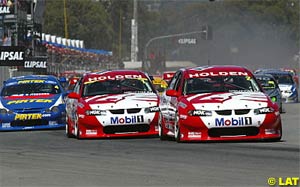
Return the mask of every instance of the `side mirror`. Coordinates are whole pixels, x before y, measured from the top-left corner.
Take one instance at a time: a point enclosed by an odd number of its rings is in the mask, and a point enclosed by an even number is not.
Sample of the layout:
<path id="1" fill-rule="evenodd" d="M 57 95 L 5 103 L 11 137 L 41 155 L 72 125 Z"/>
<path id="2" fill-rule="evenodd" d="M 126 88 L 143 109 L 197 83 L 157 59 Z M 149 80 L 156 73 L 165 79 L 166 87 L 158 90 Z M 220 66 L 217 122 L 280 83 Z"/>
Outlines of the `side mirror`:
<path id="1" fill-rule="evenodd" d="M 68 97 L 74 99 L 79 99 L 80 97 L 80 95 L 79 94 L 75 92 L 72 92 L 68 94 Z"/>
<path id="2" fill-rule="evenodd" d="M 176 97 L 180 96 L 179 95 L 177 91 L 175 90 L 167 90 L 166 93 L 167 96 Z"/>

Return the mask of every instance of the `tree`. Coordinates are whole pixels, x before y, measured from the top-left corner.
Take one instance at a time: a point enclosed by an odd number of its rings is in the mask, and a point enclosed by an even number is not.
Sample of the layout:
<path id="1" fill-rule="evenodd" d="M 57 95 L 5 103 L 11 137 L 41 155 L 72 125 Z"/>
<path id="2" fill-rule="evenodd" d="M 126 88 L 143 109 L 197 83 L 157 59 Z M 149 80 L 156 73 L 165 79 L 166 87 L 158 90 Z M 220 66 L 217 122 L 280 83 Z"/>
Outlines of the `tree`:
<path id="1" fill-rule="evenodd" d="M 113 31 L 111 23 L 111 19 L 109 15 L 106 11 L 104 6 L 100 3 L 96 1 L 80 0 L 66 0 L 67 15 L 68 33 L 70 39 L 76 39 L 83 40 L 86 48 L 91 48 L 108 50 L 112 50 L 113 46 L 111 43 L 114 31 Z M 43 32 L 51 34 L 51 35 L 64 36 L 64 25 L 63 4 L 63 0 L 57 0 L 55 1 L 47 1 L 46 3 L 45 20 Z"/>

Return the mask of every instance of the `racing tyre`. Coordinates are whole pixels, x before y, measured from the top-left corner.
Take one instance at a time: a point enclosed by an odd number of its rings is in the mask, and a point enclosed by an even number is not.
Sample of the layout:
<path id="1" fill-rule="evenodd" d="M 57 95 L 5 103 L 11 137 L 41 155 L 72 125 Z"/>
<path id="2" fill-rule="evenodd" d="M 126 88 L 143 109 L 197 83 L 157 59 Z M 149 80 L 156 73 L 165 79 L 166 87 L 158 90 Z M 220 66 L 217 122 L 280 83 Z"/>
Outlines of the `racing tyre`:
<path id="1" fill-rule="evenodd" d="M 75 136 L 77 139 L 81 139 L 80 135 L 80 131 L 79 127 L 78 120 L 77 121 L 78 117 L 76 116 L 77 119 L 75 120 L 75 127 L 74 132 L 75 130 Z"/>
<path id="2" fill-rule="evenodd" d="M 179 143 L 181 142 L 181 136 L 179 124 L 179 117 L 177 113 L 176 112 L 175 118 L 174 129 L 174 133 L 175 141 Z"/>
<path id="3" fill-rule="evenodd" d="M 166 134 L 164 134 L 164 129 L 162 121 L 162 117 L 160 113 L 159 115 L 158 126 L 159 136 L 160 140 L 167 140 L 168 138 Z"/>
<path id="4" fill-rule="evenodd" d="M 69 138 L 74 138 L 75 137 L 70 131 L 69 125 L 69 121 L 67 117 L 66 122 L 66 136 Z"/>

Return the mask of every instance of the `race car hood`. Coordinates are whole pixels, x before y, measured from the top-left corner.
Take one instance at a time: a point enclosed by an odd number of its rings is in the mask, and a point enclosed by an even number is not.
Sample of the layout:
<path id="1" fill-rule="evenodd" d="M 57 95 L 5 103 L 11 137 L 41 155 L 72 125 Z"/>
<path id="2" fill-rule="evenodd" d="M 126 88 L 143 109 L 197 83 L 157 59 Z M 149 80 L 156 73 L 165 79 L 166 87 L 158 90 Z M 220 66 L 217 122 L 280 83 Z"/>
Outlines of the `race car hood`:
<path id="1" fill-rule="evenodd" d="M 269 90 L 265 90 L 265 93 L 271 97 L 273 96 L 277 96 L 280 95 L 280 90 L 278 89 L 267 89 Z"/>
<path id="2" fill-rule="evenodd" d="M 296 86 L 289 84 L 279 84 L 279 87 L 281 91 L 286 91 L 291 90 Z"/>
<path id="3" fill-rule="evenodd" d="M 228 93 L 208 93 L 198 94 L 190 96 L 189 96 L 185 99 L 192 104 L 194 108 L 198 109 L 211 110 L 216 110 L 237 109 L 247 109 L 245 108 L 251 109 L 256 108 L 267 107 L 268 103 L 268 99 L 266 95 L 264 93 L 260 92 L 232 92 Z"/>
<path id="4" fill-rule="evenodd" d="M 20 109 L 27 108 L 32 108 L 30 109 L 39 108 L 49 108 L 54 105 L 61 96 L 60 94 L 51 94 L 49 95 L 29 96 L 11 96 L 1 97 L 0 100 L 1 102 L 0 107 L 2 107 L 2 106 L 10 110 Z"/>
<path id="5" fill-rule="evenodd" d="M 99 109 L 103 110 L 110 109 L 116 109 L 137 108 L 141 108 L 154 106 L 158 106 L 158 96 L 154 93 L 125 93 L 123 94 L 113 94 L 102 95 L 90 97 L 84 99 L 87 104 L 93 109 Z"/>

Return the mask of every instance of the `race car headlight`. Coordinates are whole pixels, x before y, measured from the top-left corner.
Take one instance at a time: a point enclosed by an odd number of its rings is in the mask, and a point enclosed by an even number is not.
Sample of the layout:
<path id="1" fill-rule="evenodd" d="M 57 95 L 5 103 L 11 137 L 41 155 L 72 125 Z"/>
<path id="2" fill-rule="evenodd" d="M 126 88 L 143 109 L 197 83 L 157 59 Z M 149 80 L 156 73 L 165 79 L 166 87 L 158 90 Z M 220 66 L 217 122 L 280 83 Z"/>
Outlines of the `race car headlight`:
<path id="1" fill-rule="evenodd" d="M 14 112 L 10 110 L 4 109 L 6 108 L 1 108 L 0 111 L 0 115 L 2 115 L 13 114 Z"/>
<path id="2" fill-rule="evenodd" d="M 84 113 L 87 115 L 93 116 L 98 115 L 102 115 L 102 116 L 106 115 L 106 111 L 104 110 L 88 110 Z"/>
<path id="3" fill-rule="evenodd" d="M 187 113 L 191 116 L 212 116 L 212 112 L 211 111 L 203 110 L 191 110 Z"/>
<path id="4" fill-rule="evenodd" d="M 51 108 L 51 112 L 56 113 L 60 111 L 59 108 L 60 107 L 55 106 Z"/>
<path id="5" fill-rule="evenodd" d="M 155 106 L 153 107 L 145 108 L 145 113 L 159 112 L 160 110 L 161 109 L 157 106 Z"/>
<path id="6" fill-rule="evenodd" d="M 269 107 L 265 107 L 263 108 L 255 109 L 254 112 L 254 114 L 258 115 L 259 114 L 264 114 L 273 113 L 275 110 L 273 108 Z"/>
<path id="7" fill-rule="evenodd" d="M 9 112 L 5 109 L 0 109 L 0 113 L 1 115 L 5 115 Z"/>

